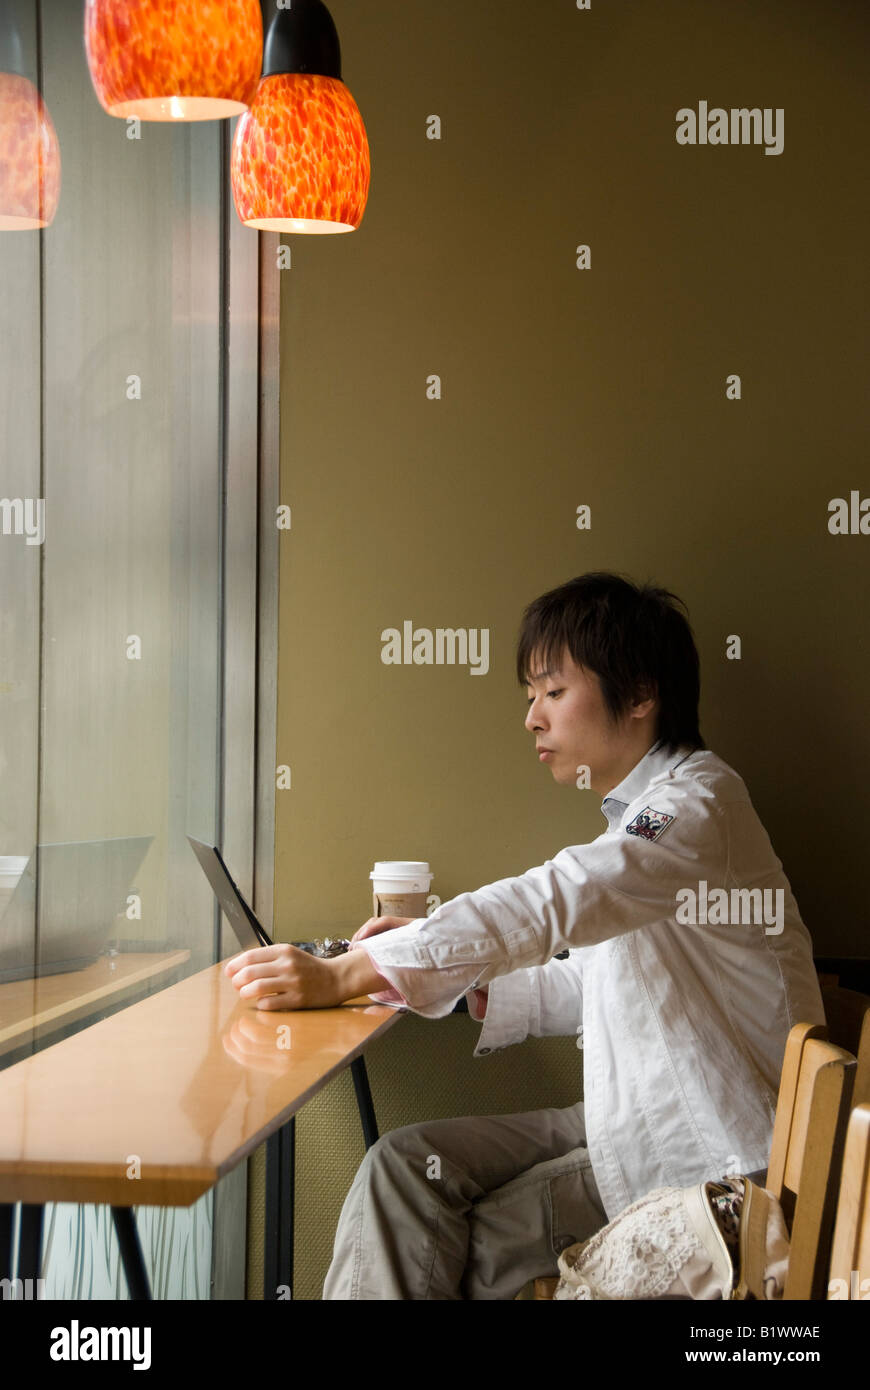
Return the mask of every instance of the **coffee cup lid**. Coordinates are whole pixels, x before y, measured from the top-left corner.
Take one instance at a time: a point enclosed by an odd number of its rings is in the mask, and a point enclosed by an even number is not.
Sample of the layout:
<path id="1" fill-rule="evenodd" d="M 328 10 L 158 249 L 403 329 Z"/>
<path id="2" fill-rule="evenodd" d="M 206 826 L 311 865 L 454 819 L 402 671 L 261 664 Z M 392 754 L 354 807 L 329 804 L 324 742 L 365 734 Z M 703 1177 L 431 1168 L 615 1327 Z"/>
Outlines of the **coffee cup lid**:
<path id="1" fill-rule="evenodd" d="M 369 878 L 416 878 L 430 873 L 428 861 L 375 861 L 374 870 L 370 873 Z"/>

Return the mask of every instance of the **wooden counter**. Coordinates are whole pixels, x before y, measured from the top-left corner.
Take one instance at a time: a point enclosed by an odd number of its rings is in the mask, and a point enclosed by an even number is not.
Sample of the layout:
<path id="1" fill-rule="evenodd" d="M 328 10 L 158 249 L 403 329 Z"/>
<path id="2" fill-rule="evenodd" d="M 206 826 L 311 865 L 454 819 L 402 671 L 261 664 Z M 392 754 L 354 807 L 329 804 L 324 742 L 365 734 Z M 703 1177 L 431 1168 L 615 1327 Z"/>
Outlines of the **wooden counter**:
<path id="1" fill-rule="evenodd" d="M 91 1202 L 117 1205 L 190 1205 L 273 1133 L 333 1076 L 397 1021 L 396 1010 L 361 999 L 334 1009 L 287 1012 L 258 1011 L 250 1001 L 242 1001 L 218 963 L 0 1072 L 0 1203 Z"/>

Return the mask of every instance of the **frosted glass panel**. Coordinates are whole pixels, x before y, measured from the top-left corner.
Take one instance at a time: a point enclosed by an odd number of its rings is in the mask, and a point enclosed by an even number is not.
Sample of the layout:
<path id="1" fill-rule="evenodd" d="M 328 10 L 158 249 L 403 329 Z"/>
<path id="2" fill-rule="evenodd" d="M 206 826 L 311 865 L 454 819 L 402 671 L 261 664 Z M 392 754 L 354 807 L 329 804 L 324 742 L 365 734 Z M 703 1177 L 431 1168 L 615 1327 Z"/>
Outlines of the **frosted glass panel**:
<path id="1" fill-rule="evenodd" d="M 11 62 L 8 20 L 27 80 L 39 86 L 59 139 L 62 177 L 58 212 L 45 231 L 0 230 L 0 500 L 0 824 L 0 1067 L 7 1067 L 149 993 L 211 964 L 217 958 L 216 903 L 185 836 L 221 843 L 223 669 L 234 669 L 223 635 L 225 438 L 241 439 L 227 412 L 225 341 L 227 301 L 225 123 L 135 123 L 106 116 L 94 94 L 84 57 L 82 0 L 8 0 L 0 14 L 0 75 Z M 43 1275 L 47 1298 L 126 1298 L 109 1209 L 59 1205 L 46 1207 Z M 156 1297 L 209 1297 L 214 1195 L 209 1193 L 190 1209 L 139 1208 L 139 1230 Z M 235 366 L 253 381 L 249 429 L 253 474 L 249 553 L 256 554 L 256 240 L 247 312 L 255 333 L 250 361 Z M 251 830 L 248 786 L 248 798 L 233 798 L 236 844 Z M 44 534 L 32 536 L 23 525 L 38 507 Z M 110 986 L 93 1006 L 95 971 Z M 232 746 L 253 747 L 253 716 L 246 737 Z M 245 882 L 250 865 L 236 862 L 237 876 Z"/>
<path id="2" fill-rule="evenodd" d="M 44 1299 L 105 1300 L 127 1299 L 128 1295 L 110 1208 L 51 1203 L 45 1207 L 44 1262 Z M 143 1207 L 133 1209 L 153 1297 L 161 1299 L 208 1299 L 210 1295 L 210 1270 L 212 1229 L 213 1193 L 204 1194 L 190 1209 Z"/>

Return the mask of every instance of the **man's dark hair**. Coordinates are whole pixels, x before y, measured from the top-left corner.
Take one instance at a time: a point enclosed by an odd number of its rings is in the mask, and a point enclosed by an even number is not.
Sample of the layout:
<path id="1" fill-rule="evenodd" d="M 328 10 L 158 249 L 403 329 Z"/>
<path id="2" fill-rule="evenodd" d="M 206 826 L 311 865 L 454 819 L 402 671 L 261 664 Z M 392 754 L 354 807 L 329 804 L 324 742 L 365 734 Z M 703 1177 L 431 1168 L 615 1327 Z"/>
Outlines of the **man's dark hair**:
<path id="1" fill-rule="evenodd" d="M 657 736 L 671 751 L 682 745 L 705 748 L 699 727 L 700 663 L 691 628 L 678 605 L 687 611 L 685 603 L 667 590 L 647 584 L 639 586 L 615 573 L 591 572 L 570 580 L 536 599 L 525 610 L 517 642 L 517 675 L 521 685 L 529 684 L 529 675 L 556 667 L 566 646 L 575 664 L 598 674 L 605 706 L 613 722 L 617 722 L 635 699 L 657 694 L 659 701 Z M 529 670 L 533 656 L 537 664 L 535 672 Z"/>

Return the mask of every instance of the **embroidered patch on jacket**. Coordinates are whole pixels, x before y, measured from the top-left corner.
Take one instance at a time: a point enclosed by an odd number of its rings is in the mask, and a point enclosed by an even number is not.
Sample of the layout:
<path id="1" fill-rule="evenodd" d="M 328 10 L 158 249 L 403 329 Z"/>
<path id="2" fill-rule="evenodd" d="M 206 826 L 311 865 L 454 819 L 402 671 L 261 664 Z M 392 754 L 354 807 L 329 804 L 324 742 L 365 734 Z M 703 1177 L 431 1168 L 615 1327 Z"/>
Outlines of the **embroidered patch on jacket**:
<path id="1" fill-rule="evenodd" d="M 674 816 L 656 810 L 648 806 L 637 815 L 626 827 L 626 832 L 652 841 L 657 840 L 668 826 L 674 820 Z"/>

